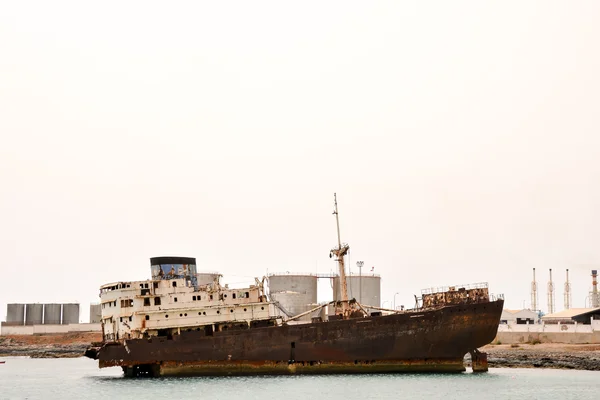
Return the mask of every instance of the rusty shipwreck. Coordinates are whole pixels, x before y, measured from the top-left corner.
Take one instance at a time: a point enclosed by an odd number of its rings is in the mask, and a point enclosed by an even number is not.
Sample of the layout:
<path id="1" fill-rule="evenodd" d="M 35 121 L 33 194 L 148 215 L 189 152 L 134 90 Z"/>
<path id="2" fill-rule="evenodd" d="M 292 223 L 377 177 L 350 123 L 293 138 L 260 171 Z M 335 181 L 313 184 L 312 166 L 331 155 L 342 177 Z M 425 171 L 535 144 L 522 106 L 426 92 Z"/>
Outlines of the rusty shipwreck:
<path id="1" fill-rule="evenodd" d="M 126 376 L 213 375 L 361 373 L 408 372 L 459 372 L 465 370 L 463 359 L 468 352 L 471 356 L 473 371 L 487 371 L 487 358 L 478 348 L 492 342 L 496 334 L 504 300 L 489 294 L 487 284 L 465 285 L 421 291 L 413 310 L 386 310 L 374 305 L 363 305 L 347 297 L 344 257 L 350 247 L 340 241 L 337 199 L 334 212 L 337 221 L 338 243 L 329 254 L 338 261 L 341 301 L 323 304 L 299 315 L 291 315 L 265 292 L 264 279 L 246 288 L 234 289 L 221 285 L 217 273 L 212 281 L 198 281 L 195 258 L 177 257 L 157 257 L 151 259 L 152 280 L 110 283 L 100 287 L 103 341 L 92 345 L 84 355 L 99 360 L 99 367 L 121 366 Z M 323 313 L 307 322 L 298 321 L 308 313 L 314 313 L 327 306 L 336 312 L 330 315 Z"/>

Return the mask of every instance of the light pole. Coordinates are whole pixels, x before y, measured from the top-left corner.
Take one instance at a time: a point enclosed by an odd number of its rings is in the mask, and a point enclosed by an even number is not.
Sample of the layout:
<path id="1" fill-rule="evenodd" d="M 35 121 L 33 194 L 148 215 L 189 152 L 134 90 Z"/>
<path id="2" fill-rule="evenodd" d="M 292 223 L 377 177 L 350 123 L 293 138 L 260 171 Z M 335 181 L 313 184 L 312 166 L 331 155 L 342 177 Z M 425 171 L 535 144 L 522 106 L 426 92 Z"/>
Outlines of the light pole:
<path id="1" fill-rule="evenodd" d="M 394 295 L 393 308 L 395 310 L 396 310 L 395 301 L 396 295 L 400 293 L 398 292 L 397 291 Z"/>
<path id="2" fill-rule="evenodd" d="M 359 269 L 359 304 L 362 304 L 362 268 L 364 265 L 364 261 L 357 261 L 357 266 Z"/>

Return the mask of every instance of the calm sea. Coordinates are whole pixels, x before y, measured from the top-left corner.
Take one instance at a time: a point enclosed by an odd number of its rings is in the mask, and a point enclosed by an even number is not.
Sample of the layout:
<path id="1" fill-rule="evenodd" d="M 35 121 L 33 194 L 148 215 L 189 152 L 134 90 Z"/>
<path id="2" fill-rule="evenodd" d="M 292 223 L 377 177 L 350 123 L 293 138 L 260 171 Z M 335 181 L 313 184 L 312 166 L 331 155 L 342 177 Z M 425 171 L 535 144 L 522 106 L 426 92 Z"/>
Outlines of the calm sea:
<path id="1" fill-rule="evenodd" d="M 353 375 L 282 377 L 169 378 L 157 379 L 124 379 L 119 368 L 98 370 L 96 362 L 85 358 L 73 359 L 33 359 L 4 357 L 6 364 L 0 364 L 0 399 L 160 399 L 272 400 L 276 399 L 287 400 L 299 399 L 308 400 L 329 399 L 333 400 L 366 399 L 520 399 L 598 399 L 600 395 L 600 372 L 561 370 L 515 369 L 493 369 L 487 374 L 466 373 L 449 375 L 429 374 L 369 375 Z"/>

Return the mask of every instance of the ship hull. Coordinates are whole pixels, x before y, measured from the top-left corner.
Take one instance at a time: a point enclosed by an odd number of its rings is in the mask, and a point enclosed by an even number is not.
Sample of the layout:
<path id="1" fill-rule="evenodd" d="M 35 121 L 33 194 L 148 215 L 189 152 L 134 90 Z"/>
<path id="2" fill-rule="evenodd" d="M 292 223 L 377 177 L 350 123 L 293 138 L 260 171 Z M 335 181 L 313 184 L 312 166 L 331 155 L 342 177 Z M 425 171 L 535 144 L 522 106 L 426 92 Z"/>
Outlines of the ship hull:
<path id="1" fill-rule="evenodd" d="M 427 372 L 461 372 L 465 370 L 463 359 L 465 354 L 491 342 L 496 335 L 504 300 L 448 306 L 431 310 L 372 317 L 304 324 L 222 331 L 208 336 L 202 331 L 186 331 L 170 339 L 165 337 L 127 340 L 120 343 L 105 343 L 95 355 L 101 367 L 122 366 L 127 376 L 150 375 L 154 376 L 292 374 Z"/>

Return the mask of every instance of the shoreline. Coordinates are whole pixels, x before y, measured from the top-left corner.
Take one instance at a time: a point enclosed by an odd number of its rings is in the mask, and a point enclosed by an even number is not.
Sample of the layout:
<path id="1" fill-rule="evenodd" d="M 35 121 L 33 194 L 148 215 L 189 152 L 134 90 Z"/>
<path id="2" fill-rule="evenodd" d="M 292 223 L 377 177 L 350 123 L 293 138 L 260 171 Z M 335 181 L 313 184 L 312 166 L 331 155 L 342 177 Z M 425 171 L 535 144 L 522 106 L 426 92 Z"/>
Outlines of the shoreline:
<path id="1" fill-rule="evenodd" d="M 73 358 L 82 357 L 91 343 L 101 341 L 102 337 L 100 332 L 83 332 L 81 333 L 51 334 L 41 335 L 14 335 L 0 336 L 0 357 L 6 357 L 21 356 L 35 358 Z"/>
<path id="2" fill-rule="evenodd" d="M 539 344 L 486 345 L 479 350 L 488 354 L 488 364 L 490 368 L 534 368 L 600 371 L 600 344 L 576 344 L 543 343 Z M 72 358 L 83 357 L 86 349 L 94 342 L 101 342 L 101 334 L 97 332 L 89 332 L 85 333 L 54 334 L 42 335 L 22 335 L 0 336 L 0 357 L 63 358 Z M 465 361 L 466 365 L 471 364 L 468 355 Z"/>
<path id="3" fill-rule="evenodd" d="M 600 371 L 600 345 L 590 344 L 572 344 L 550 343 L 542 343 L 538 344 L 489 345 L 488 345 L 479 350 L 488 353 L 488 364 L 490 368 L 529 368 L 562 369 L 596 371 Z"/>

